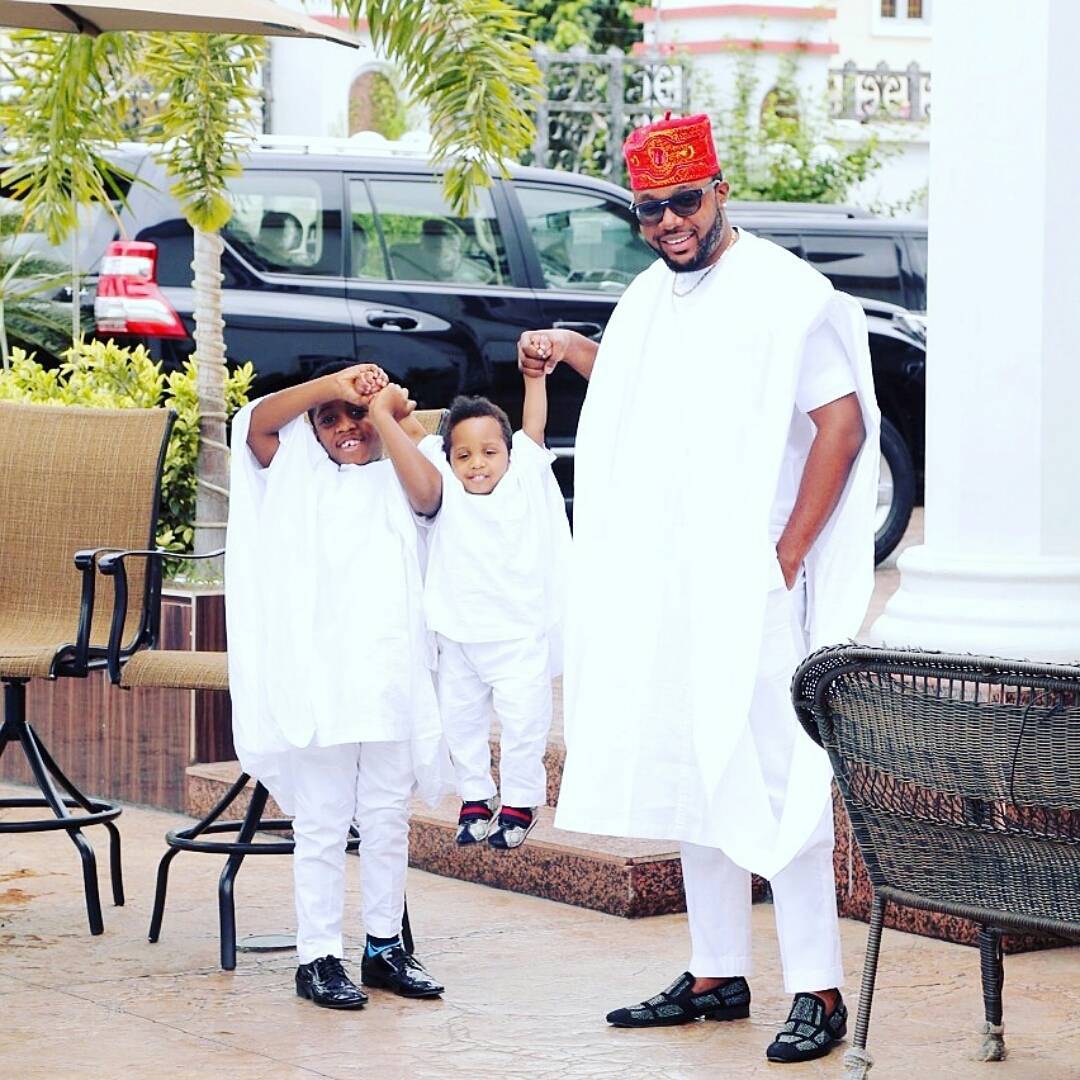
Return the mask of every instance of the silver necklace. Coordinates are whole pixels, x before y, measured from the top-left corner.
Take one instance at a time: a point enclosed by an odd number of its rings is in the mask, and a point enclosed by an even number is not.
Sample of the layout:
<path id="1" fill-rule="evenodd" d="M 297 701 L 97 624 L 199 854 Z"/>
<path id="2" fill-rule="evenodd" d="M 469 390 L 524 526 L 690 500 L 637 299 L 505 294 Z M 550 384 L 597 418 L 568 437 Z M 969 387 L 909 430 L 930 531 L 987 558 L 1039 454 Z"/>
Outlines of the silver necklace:
<path id="1" fill-rule="evenodd" d="M 738 240 L 740 235 L 736 230 L 732 230 L 732 239 L 723 250 L 717 260 L 706 269 L 690 288 L 680 293 L 674 286 L 678 275 L 673 275 L 672 282 L 672 296 L 676 298 L 682 298 L 689 295 L 699 287 L 716 268 L 722 259 Z"/>

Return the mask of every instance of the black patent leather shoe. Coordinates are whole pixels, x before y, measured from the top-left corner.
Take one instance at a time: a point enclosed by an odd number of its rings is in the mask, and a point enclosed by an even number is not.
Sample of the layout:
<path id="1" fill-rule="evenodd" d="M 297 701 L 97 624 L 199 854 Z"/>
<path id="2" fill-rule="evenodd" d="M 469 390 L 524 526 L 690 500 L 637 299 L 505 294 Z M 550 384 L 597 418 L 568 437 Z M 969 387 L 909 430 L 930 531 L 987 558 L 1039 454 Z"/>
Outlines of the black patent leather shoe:
<path id="1" fill-rule="evenodd" d="M 721 1021 L 743 1019 L 749 1016 L 750 990 L 745 978 L 737 977 L 716 988 L 696 993 L 692 990 L 695 976 L 686 971 L 665 990 L 640 1004 L 615 1010 L 607 1014 L 606 1021 L 613 1026 L 633 1028 L 681 1025 L 701 1019 Z"/>
<path id="2" fill-rule="evenodd" d="M 432 998 L 440 996 L 444 991 L 444 987 L 431 978 L 418 960 L 398 944 L 383 950 L 373 956 L 365 952 L 361 965 L 361 980 L 364 986 L 388 990 L 405 998 Z"/>
<path id="3" fill-rule="evenodd" d="M 362 1008 L 369 998 L 348 978 L 340 959 L 329 955 L 298 966 L 295 978 L 297 995 L 310 1000 L 320 1007 L 345 1010 Z"/>

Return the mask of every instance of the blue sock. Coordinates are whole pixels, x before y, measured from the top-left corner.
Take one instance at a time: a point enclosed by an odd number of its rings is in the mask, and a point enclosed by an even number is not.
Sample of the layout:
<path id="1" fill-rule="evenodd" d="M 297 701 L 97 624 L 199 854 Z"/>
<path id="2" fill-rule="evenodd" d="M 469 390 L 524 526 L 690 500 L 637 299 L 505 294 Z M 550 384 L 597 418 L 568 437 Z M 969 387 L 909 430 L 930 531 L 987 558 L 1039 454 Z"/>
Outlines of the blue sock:
<path id="1" fill-rule="evenodd" d="M 374 957 L 395 946 L 401 946 L 401 941 L 400 936 L 396 936 L 392 938 L 379 938 L 368 934 L 366 948 L 366 955 L 370 957 Z"/>

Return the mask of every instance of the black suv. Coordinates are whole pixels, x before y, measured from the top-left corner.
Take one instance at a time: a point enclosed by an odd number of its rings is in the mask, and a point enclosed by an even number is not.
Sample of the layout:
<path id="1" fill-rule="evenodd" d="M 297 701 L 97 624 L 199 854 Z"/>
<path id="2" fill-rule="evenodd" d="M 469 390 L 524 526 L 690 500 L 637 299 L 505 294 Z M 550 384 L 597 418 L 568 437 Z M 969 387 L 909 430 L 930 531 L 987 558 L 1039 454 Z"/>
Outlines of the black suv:
<path id="1" fill-rule="evenodd" d="M 549 170 L 513 168 L 509 179 L 496 178 L 465 217 L 453 214 L 427 161 L 403 153 L 359 154 L 349 143 L 270 138 L 246 156 L 244 173 L 230 184 L 235 213 L 224 233 L 225 336 L 230 363 L 254 362 L 260 394 L 303 380 L 327 360 L 377 361 L 408 388 L 421 407 L 444 406 L 458 393 L 488 394 L 519 421 L 522 385 L 516 366 L 516 342 L 523 329 L 560 325 L 599 338 L 624 287 L 655 259 L 639 237 L 626 190 L 593 178 Z M 922 463 L 924 341 L 921 326 L 893 303 L 922 309 L 925 278 L 913 270 L 919 247 L 896 227 L 840 210 L 802 212 L 788 205 L 744 204 L 733 209 L 732 219 L 805 255 L 849 292 L 866 297 L 878 394 L 889 422 L 882 444 L 888 466 L 879 519 L 878 556 L 891 551 L 907 523 Z M 193 350 L 192 240 L 160 168 L 143 148 L 132 147 L 123 162 L 138 175 L 121 215 L 136 252 L 156 254 L 156 278 L 125 287 L 124 273 L 147 274 L 153 260 L 105 256 L 116 228 L 103 211 L 86 240 L 90 276 L 100 275 L 96 312 L 99 335 L 145 344 L 169 365 L 183 361 Z M 551 378 L 549 436 L 563 490 L 572 498 L 573 441 L 586 384 L 569 369 L 558 369 Z M 875 253 L 886 235 L 894 237 L 896 259 L 889 282 Z"/>

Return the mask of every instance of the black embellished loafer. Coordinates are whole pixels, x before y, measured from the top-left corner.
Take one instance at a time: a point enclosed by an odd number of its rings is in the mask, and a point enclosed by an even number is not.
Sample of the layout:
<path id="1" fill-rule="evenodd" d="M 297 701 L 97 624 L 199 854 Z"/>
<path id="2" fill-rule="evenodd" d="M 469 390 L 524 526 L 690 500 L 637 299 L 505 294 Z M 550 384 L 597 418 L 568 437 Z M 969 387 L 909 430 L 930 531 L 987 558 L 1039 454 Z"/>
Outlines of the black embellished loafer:
<path id="1" fill-rule="evenodd" d="M 364 986 L 388 990 L 407 998 L 432 998 L 440 996 L 445 988 L 430 977 L 420 962 L 400 945 L 394 945 L 372 956 L 365 954 L 361 964 L 361 980 Z"/>
<path id="2" fill-rule="evenodd" d="M 766 1050 L 766 1056 L 769 1061 L 784 1063 L 809 1061 L 828 1054 L 833 1046 L 845 1037 L 848 1012 L 842 998 L 838 996 L 836 1007 L 827 1018 L 824 1003 L 817 995 L 809 993 L 797 993 L 786 1023 Z"/>
<path id="3" fill-rule="evenodd" d="M 295 978 L 297 995 L 325 1008 L 348 1010 L 362 1008 L 369 998 L 348 977 L 339 958 L 329 955 L 298 966 Z"/>
<path id="4" fill-rule="evenodd" d="M 721 1021 L 743 1019 L 749 1016 L 750 990 L 745 978 L 737 977 L 716 988 L 696 993 L 692 991 L 694 976 L 686 971 L 666 989 L 659 994 L 637 1005 L 612 1011 L 605 1017 L 608 1023 L 618 1027 L 637 1028 L 680 1025 L 701 1019 Z"/>

